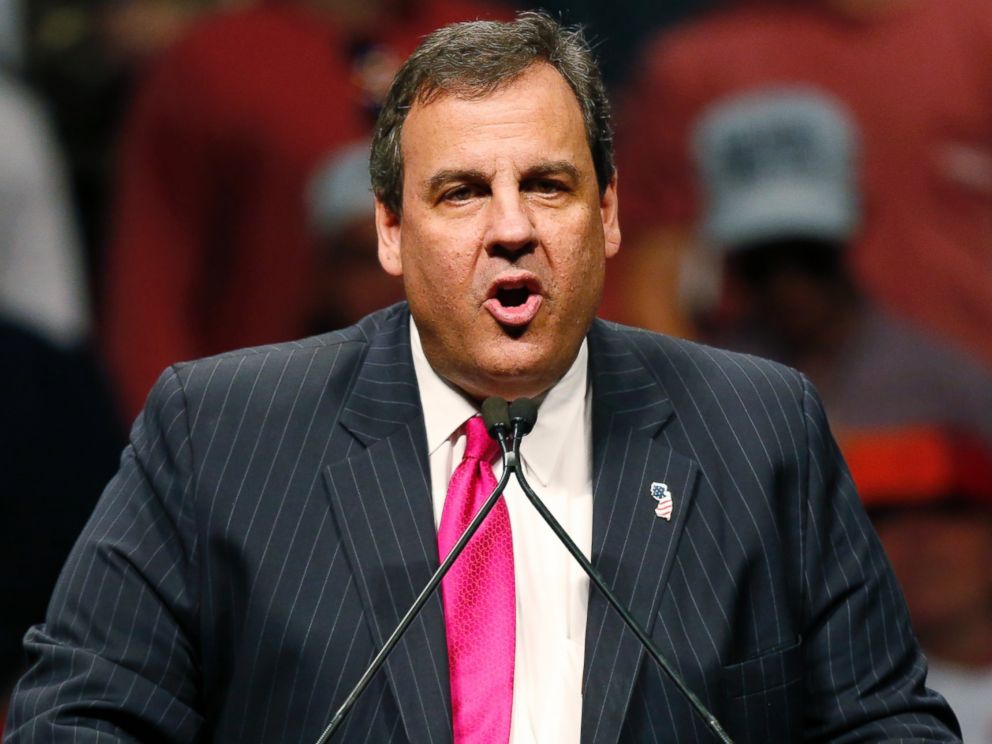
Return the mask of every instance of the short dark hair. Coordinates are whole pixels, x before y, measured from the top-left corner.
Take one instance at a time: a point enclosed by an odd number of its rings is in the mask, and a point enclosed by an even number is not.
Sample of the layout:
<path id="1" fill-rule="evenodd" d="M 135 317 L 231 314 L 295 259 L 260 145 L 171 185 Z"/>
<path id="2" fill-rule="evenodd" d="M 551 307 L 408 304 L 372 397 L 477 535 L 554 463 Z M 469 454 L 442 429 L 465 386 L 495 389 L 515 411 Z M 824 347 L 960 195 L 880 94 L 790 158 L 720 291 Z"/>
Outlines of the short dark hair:
<path id="1" fill-rule="evenodd" d="M 566 28 L 544 12 L 520 12 L 512 22 L 476 21 L 452 24 L 429 34 L 402 66 L 393 81 L 378 118 L 372 141 L 370 170 L 373 193 L 395 215 L 401 214 L 403 174 L 401 134 L 404 121 L 414 103 L 428 103 L 444 93 L 467 99 L 484 97 L 512 82 L 534 64 L 544 62 L 555 68 L 570 86 L 580 106 L 600 190 L 604 192 L 614 174 L 613 141 L 609 103 L 601 76 L 590 47 L 580 28 Z"/>

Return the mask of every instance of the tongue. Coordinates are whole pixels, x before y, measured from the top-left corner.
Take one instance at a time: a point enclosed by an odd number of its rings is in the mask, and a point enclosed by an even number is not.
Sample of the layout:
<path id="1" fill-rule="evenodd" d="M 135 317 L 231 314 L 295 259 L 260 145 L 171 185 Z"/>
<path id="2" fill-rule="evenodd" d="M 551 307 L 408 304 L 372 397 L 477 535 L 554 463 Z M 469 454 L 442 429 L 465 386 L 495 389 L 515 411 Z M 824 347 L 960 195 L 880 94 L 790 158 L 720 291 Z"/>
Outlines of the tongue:
<path id="1" fill-rule="evenodd" d="M 503 325 L 519 327 L 529 324 L 535 317 L 542 303 L 542 296 L 538 294 L 530 294 L 522 304 L 514 306 L 503 305 L 498 298 L 488 299 L 483 306 L 489 311 L 496 321 Z"/>

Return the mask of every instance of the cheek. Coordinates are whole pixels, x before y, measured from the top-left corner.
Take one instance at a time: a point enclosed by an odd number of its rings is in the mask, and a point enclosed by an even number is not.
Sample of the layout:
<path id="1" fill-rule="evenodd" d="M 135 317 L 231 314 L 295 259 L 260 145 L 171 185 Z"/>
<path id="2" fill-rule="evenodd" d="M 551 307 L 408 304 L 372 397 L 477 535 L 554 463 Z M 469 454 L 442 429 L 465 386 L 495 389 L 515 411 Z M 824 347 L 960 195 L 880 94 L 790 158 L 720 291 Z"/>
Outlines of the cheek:
<path id="1" fill-rule="evenodd" d="M 573 251 L 560 261 L 557 272 L 560 279 L 559 289 L 565 302 L 575 305 L 585 305 L 598 296 L 602 289 L 605 271 L 605 258 L 601 249 L 593 249 L 589 250 Z"/>
<path id="2" fill-rule="evenodd" d="M 433 305 L 435 314 L 446 312 L 472 296 L 474 274 L 475 253 L 465 248 L 469 241 L 455 242 L 444 232 L 421 231 L 404 245 L 404 284 L 407 295 L 412 303 L 422 300 Z"/>
<path id="3" fill-rule="evenodd" d="M 560 290 L 565 290 L 565 297 L 588 294 L 602 284 L 605 267 L 605 248 L 602 225 L 598 220 L 598 213 L 586 209 L 568 226 L 553 226 L 543 233 L 548 243 L 555 247 L 549 251 L 549 261 Z"/>

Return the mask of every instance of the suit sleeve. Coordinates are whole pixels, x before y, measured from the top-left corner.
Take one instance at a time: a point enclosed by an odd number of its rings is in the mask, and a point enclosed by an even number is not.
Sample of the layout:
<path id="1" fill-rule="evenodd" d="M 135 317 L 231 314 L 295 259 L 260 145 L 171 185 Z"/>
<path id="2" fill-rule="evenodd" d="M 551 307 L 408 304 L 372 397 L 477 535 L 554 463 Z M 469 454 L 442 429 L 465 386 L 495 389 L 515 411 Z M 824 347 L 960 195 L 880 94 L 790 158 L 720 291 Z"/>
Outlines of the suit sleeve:
<path id="1" fill-rule="evenodd" d="M 202 720 L 198 707 L 196 552 L 196 541 L 189 501 L 193 475 L 184 396 L 173 371 L 161 376 L 124 452 L 119 471 L 108 486 L 67 561 L 51 601 L 44 624 L 30 629 L 24 641 L 31 666 L 13 694 L 5 742 L 189 742 L 196 741 Z"/>
<path id="2" fill-rule="evenodd" d="M 879 542 L 862 507 L 844 461 L 832 437 L 819 398 L 805 377 L 803 406 L 808 444 L 808 498 L 805 515 L 803 564 L 805 697 L 808 701 L 805 726 L 807 740 L 836 742 L 919 741 L 937 742 L 961 741 L 957 722 L 943 699 L 925 687 L 926 663 L 912 630 L 905 602 Z"/>

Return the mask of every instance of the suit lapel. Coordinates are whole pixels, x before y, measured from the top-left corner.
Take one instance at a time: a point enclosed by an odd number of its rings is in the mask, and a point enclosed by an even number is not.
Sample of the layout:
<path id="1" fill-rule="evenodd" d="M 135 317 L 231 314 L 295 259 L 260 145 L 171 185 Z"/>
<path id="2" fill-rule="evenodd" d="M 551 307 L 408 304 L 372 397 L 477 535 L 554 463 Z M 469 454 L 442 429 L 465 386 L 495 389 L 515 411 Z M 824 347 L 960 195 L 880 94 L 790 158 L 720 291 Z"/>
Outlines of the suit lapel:
<path id="1" fill-rule="evenodd" d="M 342 413 L 341 423 L 362 445 L 352 457 L 326 468 L 325 477 L 332 511 L 354 572 L 369 628 L 377 648 L 381 647 L 437 567 L 438 556 L 430 490 L 426 440 L 417 384 L 409 347 L 409 322 L 405 304 L 371 333 L 368 351 Z M 388 659 L 385 668 L 409 741 L 439 743 L 451 741 L 450 700 L 443 612 L 439 596 L 434 594 Z"/>
<path id="2" fill-rule="evenodd" d="M 409 318 L 404 305 L 369 334 L 369 349 L 342 414 L 341 423 L 362 446 L 350 458 L 326 468 L 325 477 L 332 510 L 352 566 L 372 637 L 379 648 L 438 565 L 423 417 L 409 347 Z M 692 461 L 666 446 L 659 435 L 673 415 L 665 390 L 630 344 L 598 320 L 589 334 L 593 385 L 594 483 L 592 561 L 606 581 L 650 633 L 695 486 L 698 468 Z M 434 595 L 391 656 L 385 670 L 410 741 L 439 743 L 452 741 L 447 656 L 440 596 Z M 616 744 L 644 653 L 637 640 L 594 588 L 590 591 L 583 680 L 582 744 Z M 650 487 L 653 482 L 666 484 L 674 499 L 670 522 L 655 516 Z"/>
<path id="3" fill-rule="evenodd" d="M 650 633 L 689 507 L 698 473 L 696 464 L 667 446 L 659 435 L 674 413 L 664 389 L 631 345 L 598 320 L 589 335 L 593 388 L 593 471 L 594 483 L 592 561 L 604 579 L 641 625 Z M 644 653 L 637 639 L 594 587 L 590 589 L 583 685 L 582 744 L 616 744 Z M 672 498 L 673 507 L 670 521 L 656 515 L 651 490 L 652 483 L 665 484 Z"/>

